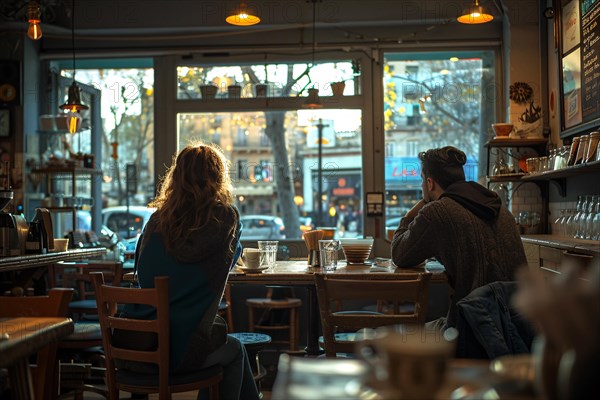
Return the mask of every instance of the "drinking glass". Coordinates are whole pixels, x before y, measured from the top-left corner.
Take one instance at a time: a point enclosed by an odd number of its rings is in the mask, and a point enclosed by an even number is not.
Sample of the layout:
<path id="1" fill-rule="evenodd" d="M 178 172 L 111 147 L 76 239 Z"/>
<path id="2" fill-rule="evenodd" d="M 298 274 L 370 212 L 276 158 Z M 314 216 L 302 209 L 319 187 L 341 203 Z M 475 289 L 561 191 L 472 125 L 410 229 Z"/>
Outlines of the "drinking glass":
<path id="1" fill-rule="evenodd" d="M 320 262 L 322 269 L 326 272 L 330 272 L 334 271 L 337 267 L 338 259 L 338 255 L 340 248 L 340 241 L 336 239 L 332 239 L 330 240 L 319 240 Z"/>
<path id="2" fill-rule="evenodd" d="M 278 241 L 258 241 L 258 246 L 260 253 L 260 267 L 267 267 L 270 271 L 275 267 L 277 250 L 278 246 Z"/>

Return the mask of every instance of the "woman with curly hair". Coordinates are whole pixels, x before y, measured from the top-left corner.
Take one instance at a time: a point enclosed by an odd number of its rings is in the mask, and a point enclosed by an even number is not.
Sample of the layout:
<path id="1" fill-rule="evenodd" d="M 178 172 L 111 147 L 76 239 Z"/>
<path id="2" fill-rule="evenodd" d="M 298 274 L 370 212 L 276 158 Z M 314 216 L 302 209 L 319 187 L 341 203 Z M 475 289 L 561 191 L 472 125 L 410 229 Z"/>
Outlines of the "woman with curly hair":
<path id="1" fill-rule="evenodd" d="M 162 183 L 158 196 L 148 205 L 157 209 L 148 222 L 142 237 L 138 242 L 136 266 L 140 287 L 153 287 L 155 276 L 169 276 L 170 313 L 171 369 L 175 374 L 192 371 L 219 364 L 224 368 L 223 380 L 220 385 L 220 396 L 227 399 L 259 399 L 258 393 L 244 346 L 235 338 L 227 335 L 224 320 L 217 316 L 218 306 L 223 294 L 229 271 L 239 255 L 239 241 L 240 231 L 239 214 L 234 206 L 227 159 L 217 146 L 210 144 L 187 145 L 174 159 Z M 124 309 L 127 316 L 135 318 L 151 318 L 153 311 L 139 305 Z"/>

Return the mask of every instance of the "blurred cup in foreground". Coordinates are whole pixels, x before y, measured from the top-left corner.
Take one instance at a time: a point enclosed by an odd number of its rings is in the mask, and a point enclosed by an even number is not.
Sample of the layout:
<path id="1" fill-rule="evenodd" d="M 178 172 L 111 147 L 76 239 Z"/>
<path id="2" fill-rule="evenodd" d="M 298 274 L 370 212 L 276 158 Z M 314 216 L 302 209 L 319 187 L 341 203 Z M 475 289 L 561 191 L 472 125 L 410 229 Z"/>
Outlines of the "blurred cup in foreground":
<path id="1" fill-rule="evenodd" d="M 386 329 L 382 330 L 378 329 L 376 338 L 357 342 L 357 353 L 372 366 L 377 379 L 385 382 L 398 398 L 424 399 L 432 399 L 444 383 L 448 360 L 455 354 L 455 342 L 446 340 L 442 334 L 436 331 L 410 326 L 400 326 L 398 330 Z"/>

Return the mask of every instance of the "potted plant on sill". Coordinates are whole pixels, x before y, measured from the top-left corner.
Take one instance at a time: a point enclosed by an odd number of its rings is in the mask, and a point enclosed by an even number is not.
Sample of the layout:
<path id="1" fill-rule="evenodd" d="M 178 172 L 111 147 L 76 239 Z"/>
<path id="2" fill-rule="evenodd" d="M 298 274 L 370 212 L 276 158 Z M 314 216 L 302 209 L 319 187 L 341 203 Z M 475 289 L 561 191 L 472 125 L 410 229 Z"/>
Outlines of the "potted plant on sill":
<path id="1" fill-rule="evenodd" d="M 205 83 L 207 84 L 203 84 L 199 85 L 200 90 L 202 99 L 205 100 L 210 99 L 214 99 L 216 96 L 218 90 L 217 86 L 211 83 Z"/>
<path id="2" fill-rule="evenodd" d="M 522 138 L 543 138 L 542 110 L 540 106 L 535 105 L 533 93 L 533 89 L 528 83 L 522 82 L 516 82 L 510 86 L 510 100 L 520 106 L 525 107 L 518 119 L 514 123 L 517 134 Z"/>

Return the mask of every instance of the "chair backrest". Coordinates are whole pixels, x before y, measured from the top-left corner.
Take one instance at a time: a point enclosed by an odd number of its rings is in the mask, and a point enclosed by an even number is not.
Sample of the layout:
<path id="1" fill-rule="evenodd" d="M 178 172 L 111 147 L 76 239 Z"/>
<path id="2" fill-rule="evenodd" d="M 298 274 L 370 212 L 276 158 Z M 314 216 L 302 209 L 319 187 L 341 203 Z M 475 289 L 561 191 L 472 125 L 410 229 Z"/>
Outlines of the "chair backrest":
<path id="1" fill-rule="evenodd" d="M 107 377 L 109 392 L 118 393 L 118 384 L 116 378 L 115 360 L 120 360 L 156 364 L 159 372 L 159 395 L 161 399 L 169 397 L 169 296 L 168 277 L 155 277 L 155 287 L 142 289 L 110 286 L 105 284 L 102 273 L 92 273 L 91 275 L 96 295 L 99 319 L 102 331 L 103 345 L 105 352 L 107 367 Z M 153 333 L 157 335 L 157 347 L 147 350 L 134 350 L 130 348 L 116 347 L 113 334 L 115 330 L 122 331 Z M 144 320 L 118 317 L 117 312 L 117 304 L 137 304 L 150 306 L 156 308 L 156 320 Z"/>
<path id="2" fill-rule="evenodd" d="M 67 288 L 57 288 L 49 290 L 48 295 L 44 296 L 28 296 L 24 297 L 18 296 L 0 296 L 0 317 L 21 317 L 25 316 L 36 317 L 50 317 L 67 316 L 68 312 L 68 305 L 73 295 L 73 289 Z"/>
<path id="3" fill-rule="evenodd" d="M 109 261 L 92 261 L 84 263 L 65 263 L 61 262 L 53 264 L 49 269 L 49 283 L 50 287 L 71 287 L 77 289 L 79 300 L 83 300 L 93 298 L 94 294 L 90 274 L 97 272 L 101 272 L 104 277 L 104 281 L 118 287 L 121 283 L 123 272 L 121 262 Z"/>
<path id="4" fill-rule="evenodd" d="M 429 284 L 431 277 L 431 273 L 380 275 L 376 277 L 345 277 L 341 279 L 331 275 L 323 274 L 315 274 L 315 278 L 323 333 L 325 352 L 327 357 L 335 357 L 337 353 L 354 353 L 355 342 L 337 340 L 335 334 L 341 331 L 357 331 L 364 328 L 376 328 L 382 326 L 400 324 L 421 324 L 425 322 L 428 300 Z M 394 314 L 387 314 L 359 311 L 345 311 L 344 303 L 356 300 L 377 302 L 386 301 L 394 305 Z M 401 311 L 399 306 L 405 304 L 411 304 L 410 311 Z"/>

